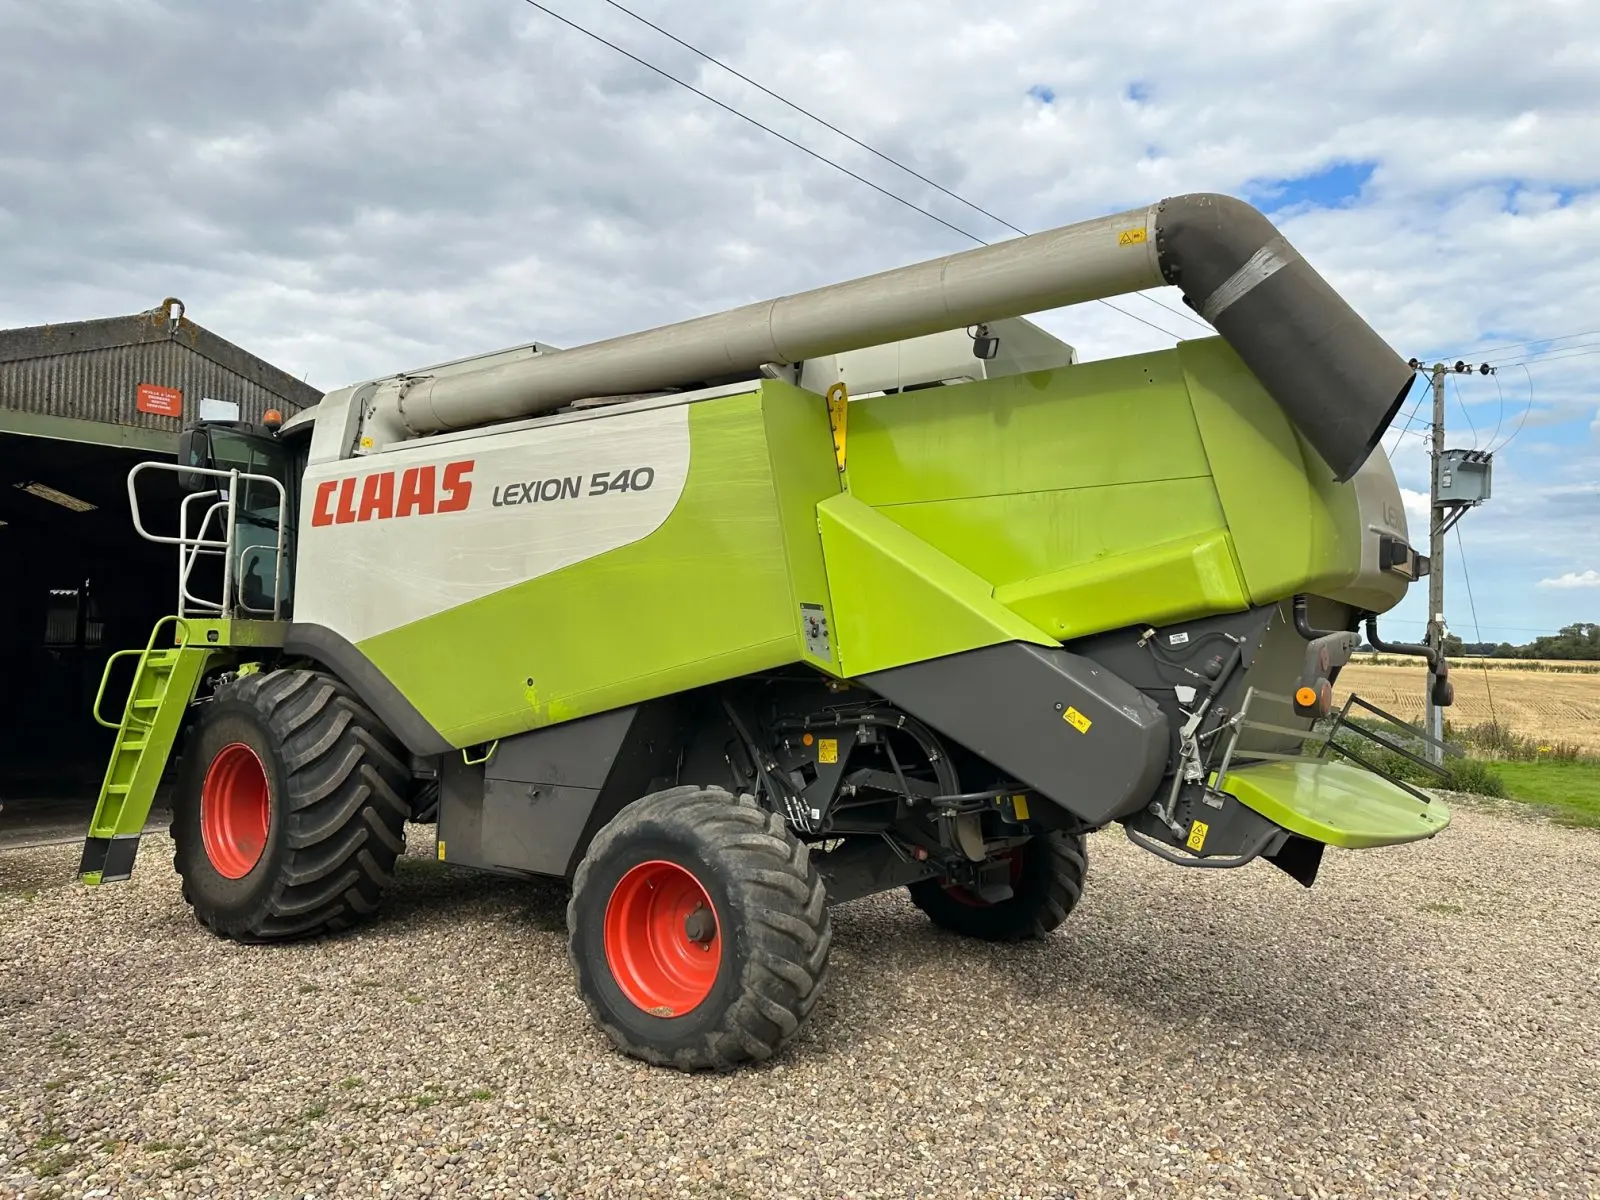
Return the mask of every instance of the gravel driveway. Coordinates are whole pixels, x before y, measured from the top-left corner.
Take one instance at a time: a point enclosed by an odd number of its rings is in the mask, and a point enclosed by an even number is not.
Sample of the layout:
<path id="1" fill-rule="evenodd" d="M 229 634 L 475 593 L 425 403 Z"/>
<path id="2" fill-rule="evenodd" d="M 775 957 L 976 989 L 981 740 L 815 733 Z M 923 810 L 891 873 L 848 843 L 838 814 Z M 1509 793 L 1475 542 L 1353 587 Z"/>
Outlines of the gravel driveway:
<path id="1" fill-rule="evenodd" d="M 864 1197 L 1592 1196 L 1600 1186 L 1600 835 L 1459 808 L 1456 826 L 1436 842 L 1390 851 L 1331 855 L 1311 893 L 1262 864 L 1240 872 L 1187 872 L 1161 864 L 1110 832 L 1093 837 L 1087 898 L 1066 928 L 1042 944 L 998 949 L 939 934 L 897 894 L 838 909 L 831 989 L 782 1061 L 729 1077 L 684 1077 L 617 1057 L 590 1026 L 569 981 L 560 890 L 459 874 L 431 863 L 418 836 L 383 921 L 339 942 L 258 949 L 235 947 L 204 934 L 181 902 L 165 836 L 147 837 L 135 881 L 91 891 L 71 885 L 76 847 L 0 852 L 0 1195 Z"/>

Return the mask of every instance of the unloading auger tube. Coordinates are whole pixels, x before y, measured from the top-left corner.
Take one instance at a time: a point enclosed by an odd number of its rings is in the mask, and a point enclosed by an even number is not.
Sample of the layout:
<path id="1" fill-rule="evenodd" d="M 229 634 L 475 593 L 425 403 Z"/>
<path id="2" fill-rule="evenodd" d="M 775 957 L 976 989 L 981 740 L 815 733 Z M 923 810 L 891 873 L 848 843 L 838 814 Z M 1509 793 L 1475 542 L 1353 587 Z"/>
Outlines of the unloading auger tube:
<path id="1" fill-rule="evenodd" d="M 507 364 L 435 378 L 402 377 L 384 381 L 373 401 L 394 411 L 417 436 L 532 416 L 583 399 L 667 389 L 997 320 L 1170 284 L 1224 337 L 1342 482 L 1354 476 L 1386 430 L 1415 380 L 1412 370 L 1318 274 L 1257 209 L 1233 197 L 1190 193 L 1116 214 L 785 297 Z"/>

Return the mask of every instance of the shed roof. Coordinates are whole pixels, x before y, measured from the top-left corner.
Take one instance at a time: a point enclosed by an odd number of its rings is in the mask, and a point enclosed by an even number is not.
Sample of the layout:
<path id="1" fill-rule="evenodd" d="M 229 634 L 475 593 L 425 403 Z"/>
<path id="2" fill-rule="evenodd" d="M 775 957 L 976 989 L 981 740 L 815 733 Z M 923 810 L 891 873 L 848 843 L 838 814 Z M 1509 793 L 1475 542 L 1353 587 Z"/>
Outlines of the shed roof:
<path id="1" fill-rule="evenodd" d="M 288 416 L 318 404 L 322 392 L 185 318 L 181 300 L 168 298 L 151 310 L 129 315 L 0 331 L 0 435 L 33 436 L 170 453 L 176 449 L 181 426 L 198 418 L 207 397 L 236 404 L 241 418 L 257 423 L 272 408 Z"/>
<path id="2" fill-rule="evenodd" d="M 324 393 L 186 318 L 182 301 L 170 297 L 152 309 L 129 315 L 0 330 L 0 365 L 80 353 L 173 342 L 271 393 L 293 412 L 317 403 Z"/>

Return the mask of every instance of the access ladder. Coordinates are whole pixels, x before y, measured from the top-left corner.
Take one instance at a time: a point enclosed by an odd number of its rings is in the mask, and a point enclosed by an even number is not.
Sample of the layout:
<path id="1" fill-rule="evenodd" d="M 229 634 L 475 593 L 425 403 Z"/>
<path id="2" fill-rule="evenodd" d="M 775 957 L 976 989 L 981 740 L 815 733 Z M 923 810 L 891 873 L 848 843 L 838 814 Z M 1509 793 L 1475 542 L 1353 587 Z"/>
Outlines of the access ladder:
<path id="1" fill-rule="evenodd" d="M 91 885 L 130 877 L 137 847 L 184 716 L 193 699 L 212 651 L 189 645 L 188 624 L 179 616 L 169 616 L 156 623 L 145 649 L 119 651 L 108 659 L 92 713 L 98 724 L 118 731 L 80 863 L 79 880 Z M 107 721 L 100 711 L 114 662 L 128 656 L 138 656 L 135 674 L 120 722 Z M 159 635 L 171 622 L 174 645 L 158 648 Z"/>

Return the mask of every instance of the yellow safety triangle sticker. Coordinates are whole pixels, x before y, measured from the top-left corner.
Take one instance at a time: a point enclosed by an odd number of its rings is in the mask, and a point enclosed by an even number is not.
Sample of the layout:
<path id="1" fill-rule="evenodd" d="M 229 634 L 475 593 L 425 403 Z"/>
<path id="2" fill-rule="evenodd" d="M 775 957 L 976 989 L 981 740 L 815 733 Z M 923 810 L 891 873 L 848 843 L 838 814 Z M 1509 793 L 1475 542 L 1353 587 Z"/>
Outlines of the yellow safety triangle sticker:
<path id="1" fill-rule="evenodd" d="M 1069 724 L 1080 732 L 1086 734 L 1092 725 L 1092 720 L 1080 712 L 1074 707 L 1068 706 L 1063 715 L 1063 719 Z"/>
<path id="2" fill-rule="evenodd" d="M 1209 828 L 1205 822 L 1196 820 L 1192 822 L 1191 829 L 1186 843 L 1189 849 L 1198 853 L 1203 849 Z"/>
<path id="3" fill-rule="evenodd" d="M 830 739 L 824 738 L 818 740 L 818 762 L 824 764 L 832 764 L 838 762 L 838 744 L 837 739 Z"/>
<path id="4" fill-rule="evenodd" d="M 1147 243 L 1147 230 L 1141 226 L 1140 228 L 1125 230 L 1118 234 L 1118 242 L 1119 246 L 1132 246 Z"/>

